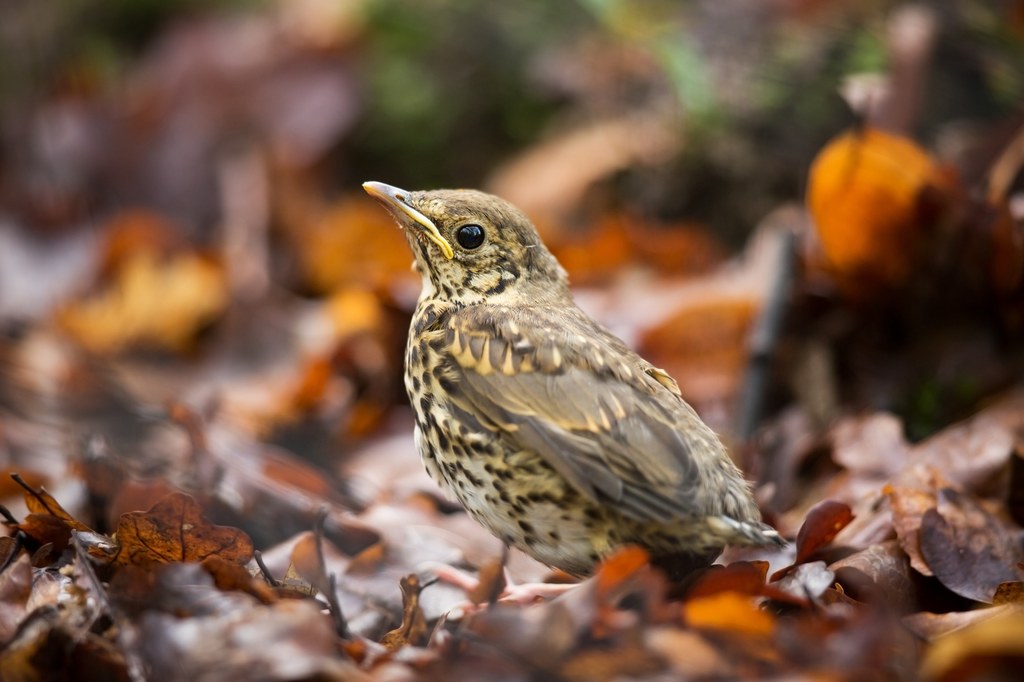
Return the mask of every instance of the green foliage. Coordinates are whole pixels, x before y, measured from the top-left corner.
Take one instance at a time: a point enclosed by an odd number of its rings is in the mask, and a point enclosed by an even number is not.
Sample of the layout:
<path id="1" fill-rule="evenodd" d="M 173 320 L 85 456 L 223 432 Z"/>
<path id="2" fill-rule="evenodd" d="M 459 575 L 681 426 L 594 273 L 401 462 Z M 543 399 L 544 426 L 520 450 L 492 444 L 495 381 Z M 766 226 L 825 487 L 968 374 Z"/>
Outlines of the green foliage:
<path id="1" fill-rule="evenodd" d="M 573 36 L 593 24 L 575 3 L 510 3 L 490 5 L 485 12 L 479 5 L 449 0 L 429 0 L 419 3 L 382 0 L 368 4 L 367 33 L 361 63 L 367 98 L 363 123 L 353 137 L 353 152 L 362 168 L 380 168 L 380 173 L 402 185 L 476 184 L 497 159 L 535 140 L 559 104 L 555 96 L 537 87 L 531 70 L 546 47 L 572 40 Z"/>

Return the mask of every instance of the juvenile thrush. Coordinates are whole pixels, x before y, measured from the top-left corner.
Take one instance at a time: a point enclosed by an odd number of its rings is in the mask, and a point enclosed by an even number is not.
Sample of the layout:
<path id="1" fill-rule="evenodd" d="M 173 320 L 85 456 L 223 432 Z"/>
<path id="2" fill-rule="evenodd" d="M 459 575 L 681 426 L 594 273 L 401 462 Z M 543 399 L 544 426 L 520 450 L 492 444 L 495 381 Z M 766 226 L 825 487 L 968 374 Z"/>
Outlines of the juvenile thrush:
<path id="1" fill-rule="evenodd" d="M 468 513 L 496 536 L 546 564 L 581 577 L 622 544 L 638 544 L 678 577 L 715 559 L 726 544 L 755 545 L 784 544 L 777 532 L 763 523 L 748 486 L 718 438 L 682 398 L 675 380 L 652 365 L 577 307 L 570 292 L 567 275 L 524 214 L 500 198 L 474 190 L 407 191 L 378 182 L 366 182 L 362 187 L 389 210 L 405 232 L 424 282 L 407 343 L 405 382 L 416 420 L 415 441 L 429 475 L 462 503 Z"/>

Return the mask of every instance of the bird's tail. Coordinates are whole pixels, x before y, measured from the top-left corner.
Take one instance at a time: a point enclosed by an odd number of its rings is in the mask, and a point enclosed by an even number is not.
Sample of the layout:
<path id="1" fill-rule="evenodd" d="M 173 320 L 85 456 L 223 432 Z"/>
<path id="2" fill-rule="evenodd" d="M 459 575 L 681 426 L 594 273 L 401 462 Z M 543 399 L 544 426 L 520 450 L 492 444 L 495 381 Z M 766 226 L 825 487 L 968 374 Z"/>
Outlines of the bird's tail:
<path id="1" fill-rule="evenodd" d="M 777 530 L 766 524 L 759 522 L 749 522 L 739 521 L 727 516 L 717 516 L 708 518 L 709 523 L 720 528 L 723 534 L 730 537 L 729 544 L 756 545 L 760 546 L 771 545 L 782 547 L 787 546 L 787 541 L 781 536 Z"/>

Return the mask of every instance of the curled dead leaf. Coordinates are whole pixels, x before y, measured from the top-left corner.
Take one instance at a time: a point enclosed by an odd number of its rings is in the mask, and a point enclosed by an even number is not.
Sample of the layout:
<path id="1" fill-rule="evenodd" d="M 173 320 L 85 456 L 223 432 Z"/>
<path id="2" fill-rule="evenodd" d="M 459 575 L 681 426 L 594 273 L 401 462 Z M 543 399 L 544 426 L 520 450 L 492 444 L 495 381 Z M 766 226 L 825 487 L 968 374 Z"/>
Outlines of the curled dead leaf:
<path id="1" fill-rule="evenodd" d="M 993 603 L 995 593 L 1001 584 L 1020 580 L 1024 573 L 1015 566 L 1020 558 L 1020 542 L 1018 535 L 1005 526 L 1001 520 L 989 513 L 973 499 L 950 488 L 940 490 L 937 507 L 926 512 L 922 519 L 920 535 L 921 553 L 936 577 L 951 591 L 966 598 L 985 603 Z"/>
<path id="2" fill-rule="evenodd" d="M 798 533 L 796 542 L 797 548 L 797 554 L 794 564 L 805 563 L 815 552 L 831 543 L 838 533 L 854 519 L 850 506 L 842 502 L 826 500 L 814 506 L 809 512 Z"/>
<path id="3" fill-rule="evenodd" d="M 429 632 L 426 619 L 419 603 L 419 599 L 423 586 L 417 574 L 411 574 L 401 578 L 400 585 L 402 596 L 403 609 L 402 624 L 397 628 L 387 633 L 381 642 L 385 647 L 392 651 L 407 645 L 415 646 L 425 644 Z"/>

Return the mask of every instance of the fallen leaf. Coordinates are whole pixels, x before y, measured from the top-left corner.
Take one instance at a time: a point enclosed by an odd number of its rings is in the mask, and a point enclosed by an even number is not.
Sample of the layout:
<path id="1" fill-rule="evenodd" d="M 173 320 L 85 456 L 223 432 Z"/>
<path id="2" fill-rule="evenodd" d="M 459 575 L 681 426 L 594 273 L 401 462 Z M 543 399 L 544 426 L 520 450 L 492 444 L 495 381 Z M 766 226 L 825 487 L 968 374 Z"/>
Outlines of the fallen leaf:
<path id="1" fill-rule="evenodd" d="M 1024 573 L 1015 567 L 1021 555 L 1019 534 L 1012 532 L 971 498 L 950 488 L 940 490 L 937 508 L 928 510 L 922 518 L 920 541 L 922 555 L 936 577 L 951 591 L 966 598 L 985 603 L 992 603 L 996 590 L 1002 583 L 1020 580 Z"/>
<path id="2" fill-rule="evenodd" d="M 299 259 L 300 275 L 306 287 L 316 293 L 337 292 L 341 295 L 350 290 L 383 291 L 414 287 L 417 276 L 409 268 L 411 257 L 405 235 L 389 216 L 360 193 L 322 211 L 290 213 L 285 225 Z"/>
<path id="3" fill-rule="evenodd" d="M 835 575 L 821 560 L 797 565 L 784 576 L 771 584 L 777 589 L 799 599 L 816 600 L 835 583 Z"/>
<path id="4" fill-rule="evenodd" d="M 920 528 L 924 514 L 937 505 L 937 490 L 950 485 L 937 470 L 929 466 L 919 464 L 903 471 L 891 484 L 886 485 L 883 491 L 888 498 L 891 507 L 892 524 L 901 547 L 908 556 L 914 569 L 926 576 L 933 575 L 931 568 L 921 555 L 920 542 Z"/>
<path id="5" fill-rule="evenodd" d="M 470 601 L 475 604 L 486 604 L 495 602 L 505 589 L 507 582 L 505 576 L 505 556 L 486 562 L 479 570 L 477 578 L 478 582 L 475 588 L 467 595 Z"/>
<path id="6" fill-rule="evenodd" d="M 912 609 L 917 599 L 917 590 L 911 575 L 911 568 L 909 559 L 894 539 L 884 543 L 873 545 L 831 564 L 828 568 L 835 574 L 836 579 L 851 596 L 860 601 L 869 601 L 869 597 L 875 597 L 900 612 L 906 612 Z M 870 587 L 863 582 L 867 580 L 874 595 L 864 594 Z"/>
<path id="7" fill-rule="evenodd" d="M 422 590 L 422 585 L 416 573 L 401 578 L 400 585 L 402 596 L 403 609 L 402 624 L 397 628 L 387 633 L 380 642 L 387 648 L 393 651 L 406 645 L 419 646 L 425 644 L 429 632 L 426 620 L 419 602 L 419 597 Z"/>
<path id="8" fill-rule="evenodd" d="M 1016 604 L 1004 604 L 967 611 L 954 611 L 943 613 L 919 612 L 905 617 L 901 620 L 913 633 L 925 640 L 935 640 L 956 631 L 975 624 L 1012 613 L 1019 613 L 1024 614 L 1024 607 Z"/>
<path id="9" fill-rule="evenodd" d="M 848 293 L 861 298 L 882 290 L 901 287 L 920 263 L 925 239 L 935 219 L 926 209 L 925 195 L 938 189 L 948 190 L 955 185 L 928 153 L 911 140 L 879 130 L 869 128 L 846 131 L 835 138 L 821 150 L 811 166 L 807 194 L 807 204 L 813 219 L 824 260 L 824 267 L 835 275 Z"/>
<path id="10" fill-rule="evenodd" d="M 808 513 L 805 520 L 798 533 L 796 541 L 797 554 L 793 564 L 800 564 L 806 562 L 815 552 L 831 543 L 838 533 L 852 521 L 854 516 L 849 505 L 838 501 L 825 500 L 814 506 Z"/>
<path id="11" fill-rule="evenodd" d="M 905 439 L 902 421 L 894 415 L 883 412 L 857 418 L 844 418 L 832 428 L 831 435 L 833 446 L 832 458 L 838 464 L 849 470 L 870 475 L 891 475 L 897 472 L 905 463 L 911 448 Z"/>
<path id="12" fill-rule="evenodd" d="M 645 633 L 645 642 L 650 649 L 668 662 L 673 672 L 682 679 L 717 678 L 725 679 L 733 675 L 733 668 L 728 657 L 700 634 L 696 632 L 663 627 L 649 628 Z"/>
<path id="13" fill-rule="evenodd" d="M 16 474 L 14 478 L 25 491 L 24 496 L 26 506 L 31 514 L 53 517 L 70 531 L 90 531 L 91 529 L 77 520 L 58 503 L 49 493 L 42 489 L 36 489 L 27 485 Z"/>
<path id="14" fill-rule="evenodd" d="M 181 493 L 172 493 L 159 501 L 146 512 L 129 512 L 121 516 L 115 536 L 121 548 L 116 559 L 117 565 L 134 565 L 144 567 L 173 562 L 199 562 L 211 556 L 242 564 L 247 563 L 253 556 L 253 544 L 249 537 L 239 529 L 211 524 L 203 518 L 198 503 L 191 496 Z"/>
<path id="15" fill-rule="evenodd" d="M 738 561 L 725 566 L 713 565 L 699 575 L 685 594 L 687 599 L 704 597 L 728 591 L 753 596 L 762 595 L 767 580 L 768 562 L 762 561 Z"/>
<path id="16" fill-rule="evenodd" d="M 285 599 L 269 605 L 242 602 L 223 612 L 182 618 L 170 613 L 150 612 L 142 617 L 138 637 L 139 650 L 153 679 L 180 680 L 213 680 L 217 679 L 284 680 L 312 679 L 364 681 L 370 679 L 338 654 L 338 640 L 327 617 L 320 612 L 320 606 L 312 600 Z"/>
<path id="17" fill-rule="evenodd" d="M 642 570 L 649 565 L 649 555 L 642 547 L 631 545 L 617 550 L 614 554 L 602 561 L 595 572 L 596 599 L 600 602 L 607 601 L 629 581 Z"/>
<path id="18" fill-rule="evenodd" d="M 211 575 L 217 588 L 226 591 L 233 590 L 246 593 L 256 598 L 264 604 L 270 604 L 277 600 L 277 595 L 265 581 L 255 578 L 240 564 L 223 558 L 218 555 L 210 555 L 201 562 L 202 567 Z"/>
<path id="19" fill-rule="evenodd" d="M 32 589 L 32 569 L 29 558 L 26 554 L 22 553 L 17 559 L 9 563 L 3 562 L 4 569 L 0 574 L 0 643 L 7 643 L 20 625 L 27 614 L 27 605 Z M 0 538 L 0 544 L 9 547 L 13 545 L 13 538 Z"/>
<path id="20" fill-rule="evenodd" d="M 943 682 L 970 679 L 1003 680 L 1019 679 L 1020 672 L 1024 666 L 1024 614 L 1017 611 L 1000 614 L 969 626 L 935 640 L 925 652 L 920 669 L 922 678 Z"/>
<path id="21" fill-rule="evenodd" d="M 57 313 L 57 323 L 86 349 L 99 354 L 114 354 L 128 347 L 153 348 L 174 351 L 184 351 L 191 348 L 199 331 L 220 317 L 227 308 L 228 300 L 227 280 L 223 266 L 215 260 L 198 253 L 184 252 L 165 257 L 151 251 L 145 250 L 133 253 L 118 270 L 111 281 L 89 296 L 71 303 Z"/>
<path id="22" fill-rule="evenodd" d="M 750 596 L 734 592 L 721 592 L 715 594 L 686 601 L 683 605 L 683 619 L 688 626 L 698 629 L 728 632 L 743 636 L 770 637 L 774 631 L 776 621 L 770 614 L 756 606 Z"/>
<path id="23" fill-rule="evenodd" d="M 736 294 L 723 293 L 720 297 L 695 300 L 680 308 L 662 323 L 646 331 L 639 342 L 639 352 L 654 364 L 663 368 L 678 381 L 681 393 L 691 402 L 715 402 L 734 396 L 742 382 L 748 355 L 748 336 L 760 307 L 761 300 L 744 296 L 742 292 Z"/>
<path id="24" fill-rule="evenodd" d="M 993 598 L 993 604 L 997 605 L 1013 603 L 1024 603 L 1024 581 L 1014 581 L 1001 583 L 997 588 Z"/>

